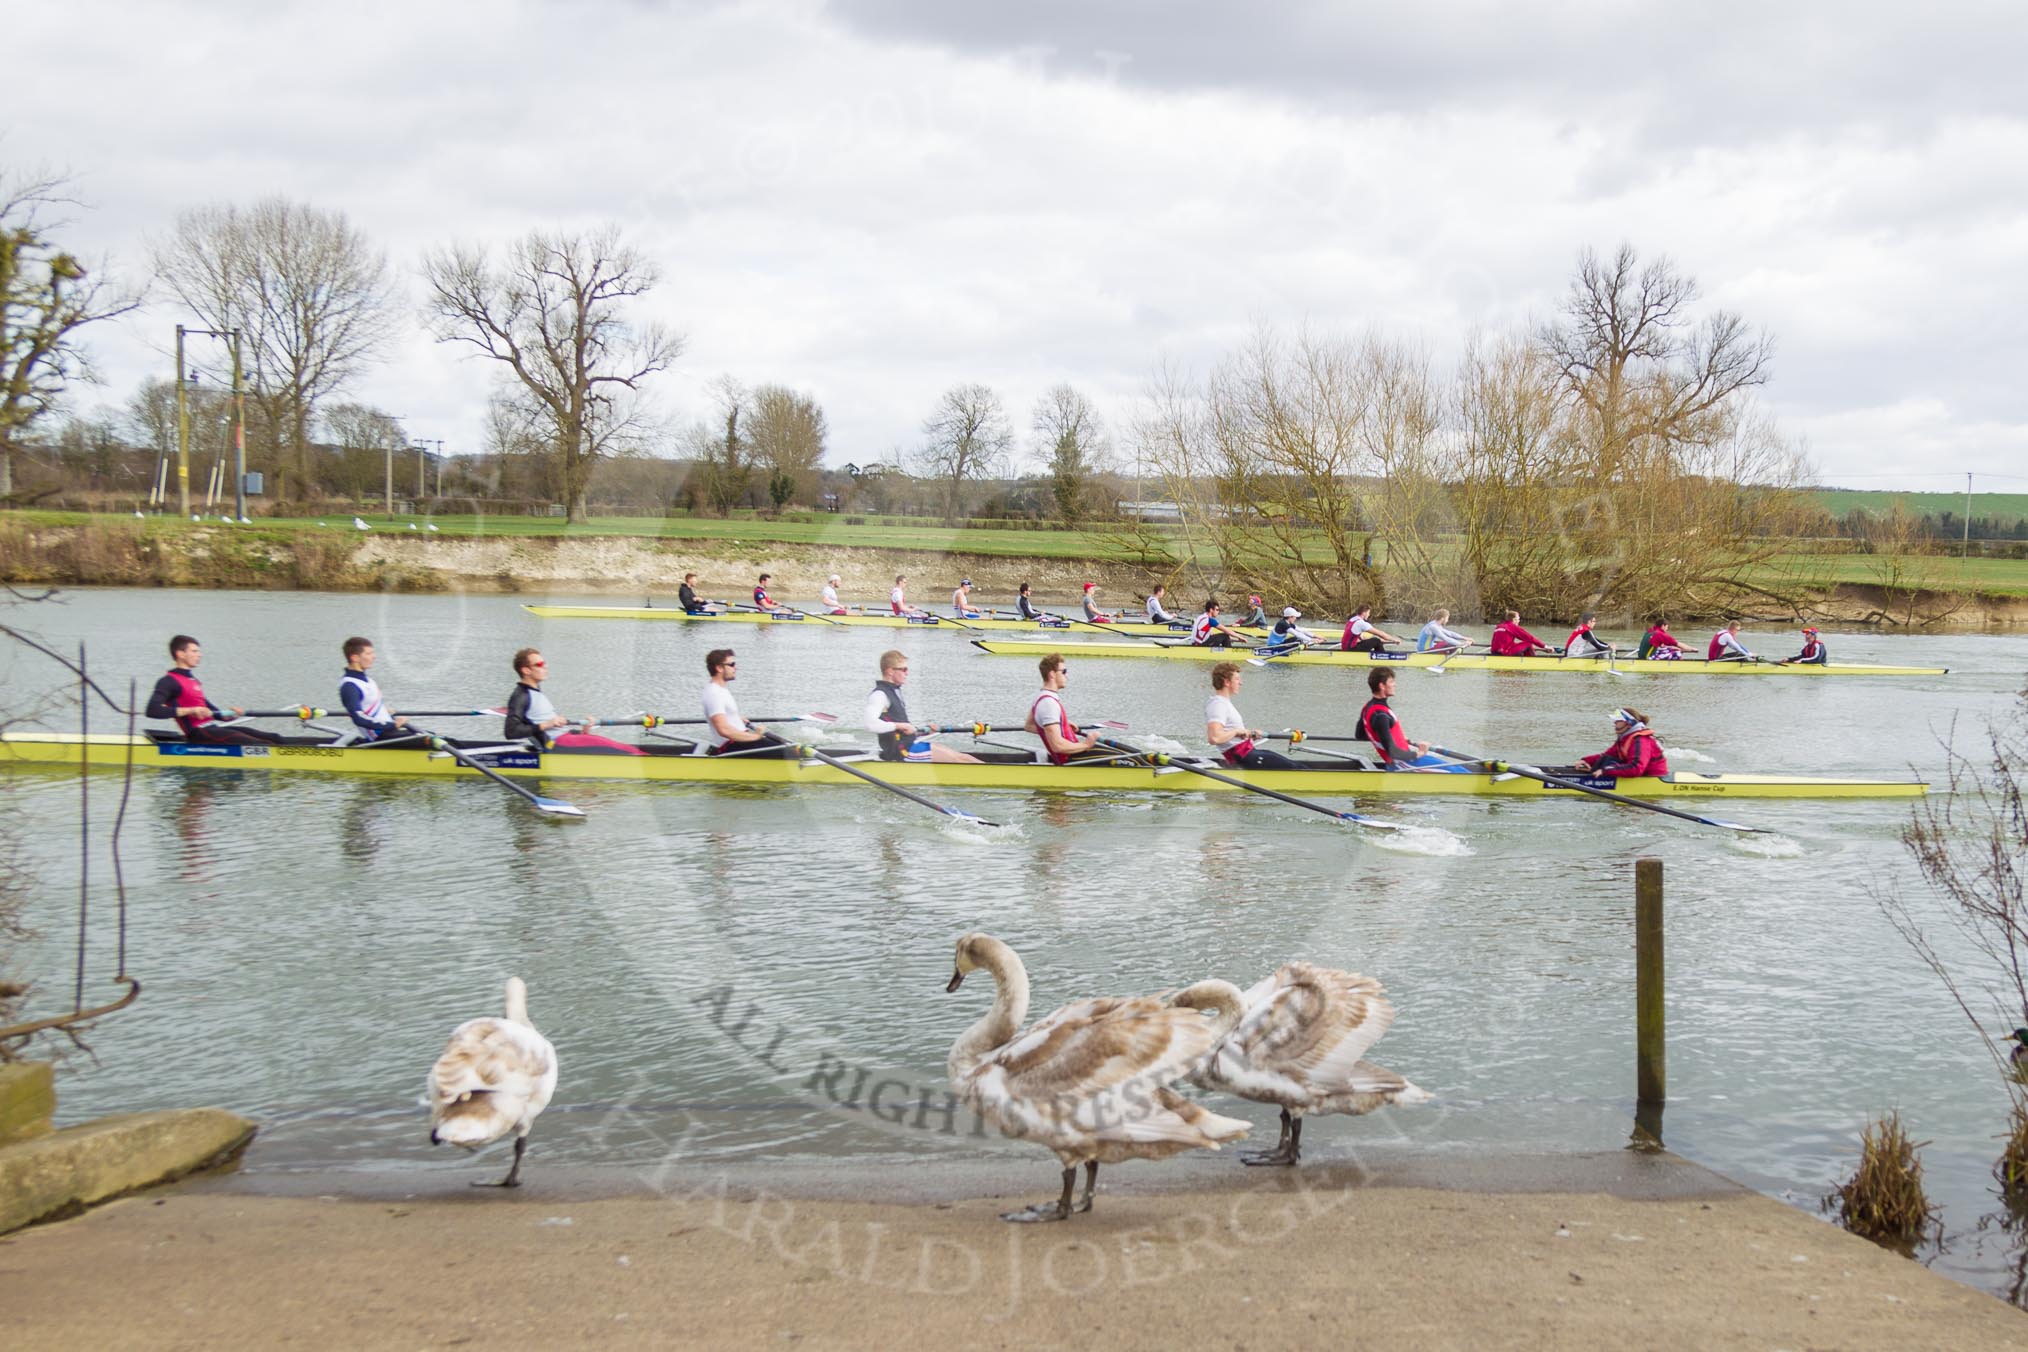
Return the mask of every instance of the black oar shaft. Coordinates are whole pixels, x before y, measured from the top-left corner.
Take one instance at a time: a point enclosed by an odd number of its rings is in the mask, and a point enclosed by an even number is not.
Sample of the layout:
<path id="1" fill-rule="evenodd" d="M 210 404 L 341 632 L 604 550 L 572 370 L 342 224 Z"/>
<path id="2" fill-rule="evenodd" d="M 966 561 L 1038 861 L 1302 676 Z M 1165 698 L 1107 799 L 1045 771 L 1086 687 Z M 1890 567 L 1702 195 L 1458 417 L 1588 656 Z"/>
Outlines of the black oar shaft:
<path id="1" fill-rule="evenodd" d="M 567 803 L 545 798 L 512 781 L 452 744 L 447 739 L 431 734 L 418 734 L 427 737 L 432 749 L 444 752 L 459 763 L 502 785 L 526 800 L 540 812 L 556 815 L 583 816 L 582 811 Z"/>
<path id="2" fill-rule="evenodd" d="M 1488 763 L 1497 771 L 1513 773 L 1547 785 L 1581 793 L 1607 801 L 1651 811 L 1683 820 L 1724 829 L 1754 833 L 1769 833 L 1767 829 L 1705 817 L 1646 800 L 1593 787 L 1574 780 L 1547 774 L 1534 767 L 1498 761 Z M 1434 748 L 1442 754 L 1456 756 L 1462 755 L 1443 748 Z"/>
<path id="3" fill-rule="evenodd" d="M 830 767 L 946 816 L 975 821 L 984 826 L 999 825 L 944 806 L 904 788 L 881 779 L 811 746 L 803 746 L 802 753 Z"/>
<path id="4" fill-rule="evenodd" d="M 1155 757 L 1158 764 L 1166 765 L 1300 808 L 1306 809 L 1338 820 L 1387 829 L 1395 829 L 1392 823 L 1382 823 L 1359 814 L 1336 809 L 1258 785 L 1165 755 Z"/>

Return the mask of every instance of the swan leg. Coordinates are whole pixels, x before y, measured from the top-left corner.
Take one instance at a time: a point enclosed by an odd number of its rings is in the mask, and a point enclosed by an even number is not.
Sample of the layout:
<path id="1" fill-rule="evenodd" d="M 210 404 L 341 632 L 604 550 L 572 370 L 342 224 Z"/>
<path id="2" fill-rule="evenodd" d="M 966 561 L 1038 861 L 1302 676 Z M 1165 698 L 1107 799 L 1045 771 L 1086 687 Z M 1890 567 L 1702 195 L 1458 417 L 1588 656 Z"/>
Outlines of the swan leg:
<path id="1" fill-rule="evenodd" d="M 1020 1211 L 1001 1214 L 1001 1220 L 1018 1223 L 1035 1223 L 1067 1220 L 1072 1213 L 1076 1168 L 1073 1164 L 1062 1171 L 1063 1185 L 1061 1197 L 1057 1200 L 1038 1203 Z M 1092 1167 L 1094 1178 L 1096 1168 L 1095 1163 Z M 1088 1198 L 1085 1209 L 1090 1209 Z"/>
<path id="2" fill-rule="evenodd" d="M 526 1136 L 517 1136 L 515 1140 L 512 1164 L 508 1173 L 504 1179 L 497 1183 L 474 1182 L 470 1186 L 483 1187 L 514 1188 L 520 1186 L 519 1173 L 526 1147 Z"/>
<path id="3" fill-rule="evenodd" d="M 1096 1179 L 1099 1166 L 1096 1160 L 1086 1161 L 1086 1187 L 1082 1198 L 1075 1209 L 1080 1212 L 1088 1212 L 1093 1210 Z"/>
<path id="4" fill-rule="evenodd" d="M 1272 1151 L 1252 1152 L 1241 1156 L 1243 1163 L 1250 1166 L 1286 1166 L 1295 1164 L 1299 1155 L 1299 1142 L 1302 1120 L 1294 1117 L 1284 1107 L 1281 1111 L 1281 1134 L 1276 1148 Z"/>

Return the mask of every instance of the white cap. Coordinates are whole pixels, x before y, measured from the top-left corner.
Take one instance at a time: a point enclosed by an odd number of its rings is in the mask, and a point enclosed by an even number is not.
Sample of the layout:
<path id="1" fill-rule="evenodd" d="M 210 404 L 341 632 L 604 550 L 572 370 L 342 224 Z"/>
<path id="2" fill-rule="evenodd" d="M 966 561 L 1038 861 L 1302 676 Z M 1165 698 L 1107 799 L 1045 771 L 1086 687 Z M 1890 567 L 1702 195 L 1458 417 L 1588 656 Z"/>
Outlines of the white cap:
<path id="1" fill-rule="evenodd" d="M 1282 612 L 1283 617 L 1292 619 L 1301 618 L 1301 613 L 1295 606 L 1286 606 Z"/>

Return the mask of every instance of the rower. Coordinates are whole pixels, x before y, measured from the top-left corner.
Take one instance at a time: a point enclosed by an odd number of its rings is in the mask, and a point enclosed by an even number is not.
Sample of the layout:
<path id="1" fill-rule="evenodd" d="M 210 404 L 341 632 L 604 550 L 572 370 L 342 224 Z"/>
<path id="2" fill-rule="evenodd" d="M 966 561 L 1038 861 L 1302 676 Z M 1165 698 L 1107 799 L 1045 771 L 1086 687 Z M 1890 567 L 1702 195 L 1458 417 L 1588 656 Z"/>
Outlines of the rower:
<path id="1" fill-rule="evenodd" d="M 1211 670 L 1212 694 L 1206 702 L 1206 740 L 1221 752 L 1224 763 L 1235 768 L 1293 770 L 1305 768 L 1302 764 L 1274 751 L 1256 746 L 1256 741 L 1264 734 L 1262 729 L 1247 727 L 1233 700 L 1241 688 L 1243 675 L 1240 664 L 1220 661 Z"/>
<path id="2" fill-rule="evenodd" d="M 1706 662 L 1757 662 L 1757 656 L 1747 649 L 1738 636 L 1739 621 L 1728 621 L 1726 626 L 1715 634 L 1707 646 Z"/>
<path id="3" fill-rule="evenodd" d="M 967 620 L 984 618 L 982 612 L 972 606 L 969 600 L 969 595 L 972 584 L 970 578 L 964 578 L 952 594 L 952 608 L 957 619 Z"/>
<path id="4" fill-rule="evenodd" d="M 1031 596 L 1031 584 L 1025 581 L 1020 584 L 1017 595 L 1016 611 L 1019 618 L 1038 623 L 1048 617 L 1036 609 Z"/>
<path id="5" fill-rule="evenodd" d="M 360 742 L 371 743 L 400 737 L 409 722 L 405 717 L 390 716 L 377 683 L 369 674 L 377 658 L 375 646 L 369 639 L 354 636 L 344 641 L 342 648 L 347 667 L 340 679 L 339 692 L 341 704 L 356 730 Z"/>
<path id="6" fill-rule="evenodd" d="M 1636 653 L 1637 659 L 1652 660 L 1680 660 L 1684 654 L 1683 647 L 1668 630 L 1666 619 L 1658 617 L 1644 635 Z"/>
<path id="7" fill-rule="evenodd" d="M 848 615 L 848 609 L 840 602 L 837 589 L 841 584 L 841 575 L 831 574 L 820 593 L 821 608 L 827 613 L 833 615 Z"/>
<path id="8" fill-rule="evenodd" d="M 1228 647 L 1232 645 L 1232 635 L 1222 627 L 1220 616 L 1220 603 L 1214 598 L 1206 600 L 1204 610 L 1193 622 L 1191 632 L 1191 646 Z"/>
<path id="9" fill-rule="evenodd" d="M 1492 630 L 1489 642 L 1489 652 L 1496 656 L 1531 656 L 1537 653 L 1552 654 L 1554 650 L 1522 626 L 1519 612 L 1511 609 L 1506 612 L 1506 618 Z"/>
<path id="10" fill-rule="evenodd" d="M 761 573 L 753 590 L 753 605 L 762 612 L 772 614 L 779 608 L 769 593 L 768 586 L 772 578 L 772 573 Z"/>
<path id="11" fill-rule="evenodd" d="M 926 613 L 908 603 L 905 596 L 905 575 L 896 575 L 890 594 L 890 603 L 893 615 L 918 618 L 924 618 Z"/>
<path id="12" fill-rule="evenodd" d="M 797 754 L 796 748 L 785 740 L 742 719 L 729 687 L 737 672 L 737 661 L 732 648 L 712 649 L 706 656 L 705 663 L 709 679 L 702 696 L 703 712 L 712 730 L 724 740 L 708 750 L 711 755 L 736 754 L 753 759 L 794 759 Z"/>
<path id="13" fill-rule="evenodd" d="M 1368 603 L 1357 608 L 1347 620 L 1341 639 L 1341 651 L 1376 653 L 1389 645 L 1400 646 L 1404 641 L 1375 626 L 1369 618 L 1373 607 Z"/>
<path id="14" fill-rule="evenodd" d="M 1053 764 L 1062 765 L 1072 760 L 1109 754 L 1099 747 L 1097 735 L 1083 736 L 1071 721 L 1060 695 L 1067 683 L 1067 663 L 1060 653 L 1052 653 L 1043 657 L 1038 664 L 1043 685 L 1024 721 L 1024 730 L 1038 736 L 1042 742 L 1045 755 Z"/>
<path id="15" fill-rule="evenodd" d="M 1262 597 L 1257 594 L 1250 594 L 1248 598 L 1250 613 L 1243 623 L 1246 628 L 1266 628 L 1270 622 L 1264 610 Z"/>
<path id="16" fill-rule="evenodd" d="M 1172 625 L 1178 622 L 1176 616 L 1166 610 L 1164 603 L 1165 584 L 1157 583 L 1148 595 L 1145 604 L 1147 623 Z"/>
<path id="17" fill-rule="evenodd" d="M 1828 665 L 1828 649 L 1819 636 L 1819 631 L 1814 627 L 1807 626 L 1802 629 L 1803 641 L 1802 649 L 1796 656 L 1779 660 L 1779 665 L 1805 664 L 1812 665 Z"/>
<path id="18" fill-rule="evenodd" d="M 515 652 L 512 663 L 518 682 L 505 708 L 504 734 L 507 739 L 530 741 L 538 750 L 559 750 L 592 754 L 645 755 L 644 749 L 591 733 L 591 721 L 585 720 L 576 732 L 556 731 L 570 726 L 571 720 L 560 715 L 541 687 L 549 672 L 546 661 L 539 649 L 525 648 Z"/>
<path id="19" fill-rule="evenodd" d="M 1268 642 L 1262 647 L 1288 650 L 1303 648 L 1320 642 L 1319 638 L 1299 625 L 1302 614 L 1296 606 L 1285 606 L 1280 618 L 1274 623 Z"/>
<path id="20" fill-rule="evenodd" d="M 679 603 L 685 614 L 698 615 L 713 613 L 697 595 L 695 585 L 698 575 L 694 572 L 686 572 L 679 588 Z"/>
<path id="21" fill-rule="evenodd" d="M 909 658 L 897 649 L 882 654 L 879 660 L 881 675 L 868 698 L 865 708 L 865 726 L 877 735 L 881 759 L 885 761 L 928 761 L 942 763 L 979 763 L 979 758 L 933 742 L 928 736 L 919 736 L 915 725 L 911 722 L 901 691 L 909 672 Z"/>
<path id="22" fill-rule="evenodd" d="M 194 637 L 178 634 L 168 642 L 173 665 L 157 682 L 143 712 L 151 719 L 174 719 L 188 743 L 208 745 L 269 745 L 282 743 L 282 737 L 256 729 L 220 726 L 217 721 L 228 712 L 211 704 L 194 672 L 201 659 L 201 645 Z M 239 718 L 245 711 L 235 705 L 229 712 Z"/>
<path id="23" fill-rule="evenodd" d="M 1096 602 L 1097 582 L 1088 581 L 1083 585 L 1082 605 L 1086 622 L 1097 624 L 1109 624 L 1114 622 L 1117 617 L 1099 609 Z"/>
<path id="24" fill-rule="evenodd" d="M 1593 632 L 1593 625 L 1596 618 L 1595 612 L 1586 612 L 1567 638 L 1562 650 L 1562 657 L 1581 659 L 1610 656 L 1613 648 Z"/>
<path id="25" fill-rule="evenodd" d="M 1357 737 L 1371 743 L 1387 770 L 1429 770 L 1463 773 L 1466 767 L 1441 756 L 1430 754 L 1429 743 L 1409 741 L 1389 703 L 1396 687 L 1396 674 L 1393 668 L 1382 666 L 1369 671 L 1368 682 L 1371 696 L 1359 714 Z"/>
<path id="26" fill-rule="evenodd" d="M 1664 752 L 1649 726 L 1645 714 L 1629 707 L 1616 709 L 1611 716 L 1616 738 L 1608 751 L 1581 758 L 1573 769 L 1588 775 L 1611 778 L 1663 777 L 1670 773 Z"/>
<path id="27" fill-rule="evenodd" d="M 1433 617 L 1420 631 L 1417 643 L 1417 651 L 1453 653 L 1471 645 L 1473 641 L 1447 627 L 1450 613 L 1447 609 L 1439 609 L 1434 612 Z"/>

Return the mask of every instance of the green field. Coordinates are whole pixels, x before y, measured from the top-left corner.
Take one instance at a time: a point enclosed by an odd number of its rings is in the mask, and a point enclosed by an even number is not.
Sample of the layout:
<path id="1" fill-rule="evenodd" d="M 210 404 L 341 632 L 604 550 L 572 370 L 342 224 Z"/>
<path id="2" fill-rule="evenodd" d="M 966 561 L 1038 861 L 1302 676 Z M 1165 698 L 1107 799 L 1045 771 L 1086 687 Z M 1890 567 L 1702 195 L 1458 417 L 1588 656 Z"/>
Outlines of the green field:
<path id="1" fill-rule="evenodd" d="M 1963 493 L 1937 492 L 1897 492 L 1881 490 L 1853 490 L 1832 488 L 1811 490 L 1809 495 L 1835 517 L 1842 517 L 1854 510 L 1862 510 L 1874 515 L 1885 515 L 1897 501 L 1911 514 L 1939 516 L 1946 511 L 1960 517 L 1965 513 L 1966 498 Z M 2009 522 L 2028 517 L 2028 493 L 1974 493 L 1971 497 L 1970 517 Z"/>

